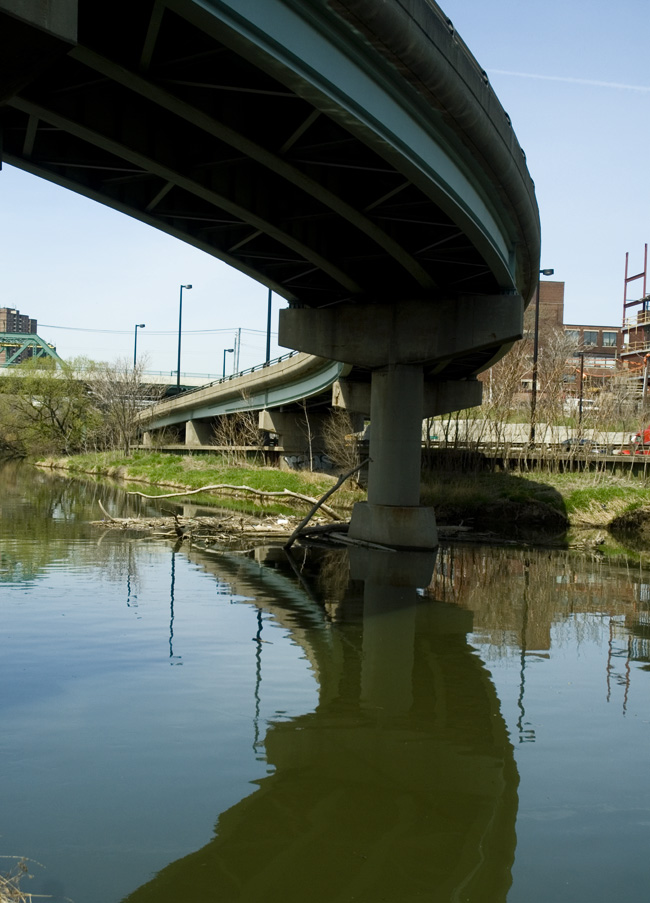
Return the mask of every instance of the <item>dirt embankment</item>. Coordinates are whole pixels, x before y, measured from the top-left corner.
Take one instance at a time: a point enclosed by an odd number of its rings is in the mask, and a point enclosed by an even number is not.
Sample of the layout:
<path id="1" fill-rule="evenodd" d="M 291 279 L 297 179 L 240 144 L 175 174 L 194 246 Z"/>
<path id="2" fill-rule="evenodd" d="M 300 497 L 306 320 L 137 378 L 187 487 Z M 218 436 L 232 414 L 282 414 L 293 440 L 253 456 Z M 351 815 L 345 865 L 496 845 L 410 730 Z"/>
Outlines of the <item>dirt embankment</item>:
<path id="1" fill-rule="evenodd" d="M 511 531 L 521 529 L 532 529 L 546 531 L 553 535 L 567 530 L 570 525 L 568 517 L 556 508 L 542 501 L 529 500 L 523 501 L 507 500 L 503 499 L 485 503 L 476 506 L 447 504 L 436 509 L 436 517 L 440 524 L 448 525 L 462 523 L 471 523 L 476 529 L 487 530 L 503 535 L 508 535 Z"/>
<path id="2" fill-rule="evenodd" d="M 650 544 L 650 506 L 642 506 L 626 512 L 613 519 L 609 525 L 609 529 L 614 535 L 627 539 L 633 538 L 638 543 Z"/>

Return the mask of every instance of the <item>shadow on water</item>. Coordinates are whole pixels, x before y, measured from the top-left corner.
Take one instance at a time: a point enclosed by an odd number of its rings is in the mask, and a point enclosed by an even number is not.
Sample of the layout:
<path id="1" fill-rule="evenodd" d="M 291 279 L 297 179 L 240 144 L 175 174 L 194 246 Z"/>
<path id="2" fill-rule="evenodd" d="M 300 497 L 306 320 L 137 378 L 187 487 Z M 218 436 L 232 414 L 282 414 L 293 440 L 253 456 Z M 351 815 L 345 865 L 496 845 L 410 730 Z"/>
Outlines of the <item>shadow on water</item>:
<path id="1" fill-rule="evenodd" d="M 467 641 L 472 615 L 454 605 L 429 599 L 416 589 L 430 581 L 434 556 L 369 553 L 312 553 L 290 558 L 280 549 L 269 550 L 260 561 L 191 553 L 194 561 L 255 599 L 302 647 L 320 687 L 317 709 L 286 721 L 269 722 L 256 747 L 275 770 L 258 782 L 254 792 L 218 816 L 214 838 L 201 849 L 172 863 L 125 899 L 130 903 L 188 900 L 217 901 L 331 901 L 347 899 L 400 903 L 420 899 L 504 902 L 510 883 L 515 850 L 518 776 L 511 745 L 490 675 Z M 258 679 L 264 675 L 264 650 L 260 619 Z"/>

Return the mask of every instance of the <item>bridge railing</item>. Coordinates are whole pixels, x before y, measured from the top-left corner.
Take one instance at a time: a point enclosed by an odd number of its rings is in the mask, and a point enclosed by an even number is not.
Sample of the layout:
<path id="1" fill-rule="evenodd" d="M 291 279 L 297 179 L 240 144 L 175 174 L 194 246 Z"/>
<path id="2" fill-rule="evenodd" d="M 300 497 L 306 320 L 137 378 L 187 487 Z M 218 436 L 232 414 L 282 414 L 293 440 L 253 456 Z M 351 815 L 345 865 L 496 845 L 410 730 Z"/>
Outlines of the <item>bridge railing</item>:
<path id="1" fill-rule="evenodd" d="M 274 359 L 237 372 L 224 377 L 217 378 L 200 386 L 181 390 L 181 394 L 189 394 L 195 392 L 201 391 L 207 388 L 230 382 L 235 379 L 268 368 L 273 365 L 280 363 L 291 358 L 301 352 L 294 350 Z M 193 374 L 183 374 L 190 377 Z M 175 374 L 176 370 L 171 372 Z"/>

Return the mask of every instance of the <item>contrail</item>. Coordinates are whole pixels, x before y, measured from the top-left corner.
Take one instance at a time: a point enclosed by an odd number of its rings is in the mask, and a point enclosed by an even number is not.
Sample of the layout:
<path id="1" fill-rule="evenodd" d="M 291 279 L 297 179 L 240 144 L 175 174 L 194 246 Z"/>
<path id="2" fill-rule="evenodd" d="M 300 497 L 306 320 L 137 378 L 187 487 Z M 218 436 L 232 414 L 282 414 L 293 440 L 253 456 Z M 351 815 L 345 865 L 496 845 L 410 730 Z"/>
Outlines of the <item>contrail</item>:
<path id="1" fill-rule="evenodd" d="M 571 77 L 544 75 L 514 71 L 495 69 L 489 69 L 487 74 L 493 74 L 525 78 L 569 83 L 600 87 L 626 90 L 644 93 L 650 93 L 650 86 L 634 85 L 612 82 Z"/>

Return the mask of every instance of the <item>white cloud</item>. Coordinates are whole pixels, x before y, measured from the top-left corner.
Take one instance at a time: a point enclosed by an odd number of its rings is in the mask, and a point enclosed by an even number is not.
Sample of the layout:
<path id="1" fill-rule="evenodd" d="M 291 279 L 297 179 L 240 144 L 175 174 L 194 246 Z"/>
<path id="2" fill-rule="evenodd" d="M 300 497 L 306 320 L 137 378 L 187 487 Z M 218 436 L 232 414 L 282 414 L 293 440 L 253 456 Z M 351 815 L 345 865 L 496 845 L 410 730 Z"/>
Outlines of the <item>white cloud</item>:
<path id="1" fill-rule="evenodd" d="M 563 76 L 546 75 L 514 71 L 497 69 L 487 69 L 488 74 L 492 74 L 542 80 L 585 85 L 590 86 L 610 88 L 645 93 L 650 93 L 650 86 L 634 85 L 612 82 Z"/>

